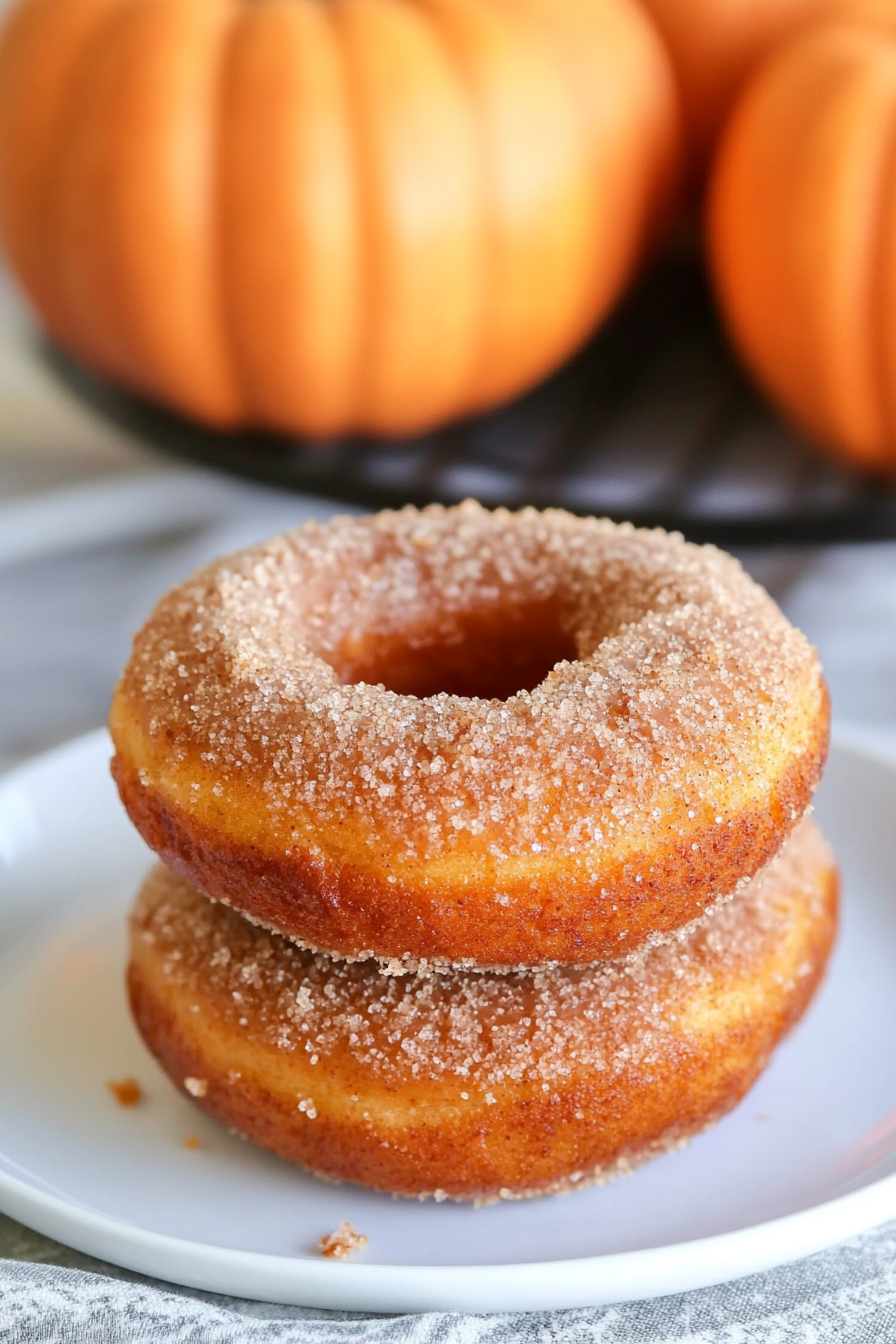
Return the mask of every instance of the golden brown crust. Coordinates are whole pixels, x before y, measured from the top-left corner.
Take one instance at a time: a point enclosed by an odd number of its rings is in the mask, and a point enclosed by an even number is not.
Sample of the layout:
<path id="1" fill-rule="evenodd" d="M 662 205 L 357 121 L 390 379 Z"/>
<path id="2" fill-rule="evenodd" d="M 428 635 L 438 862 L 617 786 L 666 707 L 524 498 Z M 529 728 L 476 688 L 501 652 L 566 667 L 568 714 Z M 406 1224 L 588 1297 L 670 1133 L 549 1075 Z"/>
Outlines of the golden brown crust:
<path id="1" fill-rule="evenodd" d="M 518 1198 L 608 1177 L 688 1138 L 734 1106 L 767 1062 L 771 1050 L 808 1004 L 824 969 L 837 924 L 837 880 L 832 858 L 811 821 L 803 823 L 770 866 L 729 902 L 672 940 L 614 964 L 496 976 L 486 971 L 388 978 L 372 962 L 349 965 L 310 954 L 208 900 L 159 866 L 149 878 L 133 915 L 129 983 L 133 1012 L 144 1038 L 174 1080 L 188 1088 L 208 1112 L 281 1155 L 331 1179 L 343 1179 L 408 1196 L 431 1194 L 459 1199 Z"/>
<path id="2" fill-rule="evenodd" d="M 337 957 L 375 956 L 412 969 L 421 963 L 492 968 L 584 963 L 628 954 L 654 935 L 668 933 L 690 922 L 769 862 L 798 818 L 803 815 L 820 777 L 827 750 L 827 718 L 822 720 L 815 745 L 769 795 L 765 809 L 741 816 L 725 829 L 723 846 L 711 830 L 696 855 L 690 840 L 667 843 L 640 883 L 631 863 L 604 867 L 603 878 L 614 900 L 595 900 L 592 885 L 584 887 L 576 874 L 557 873 L 548 891 L 531 881 L 502 882 L 503 905 L 496 910 L 493 887 L 399 880 L 391 883 L 345 863 L 333 873 L 302 854 L 265 853 L 260 846 L 235 843 L 176 809 L 158 792 L 142 784 L 117 753 L 111 767 L 127 812 L 147 843 L 171 869 L 209 895 L 244 912 L 267 927 Z"/>
<path id="3" fill-rule="evenodd" d="M 222 561 L 167 596 L 139 636 L 113 704 L 114 773 L 126 808 L 147 842 L 195 885 L 306 944 L 343 956 L 374 955 L 386 962 L 520 966 L 611 957 L 686 923 L 766 863 L 806 808 L 825 762 L 830 712 L 815 653 L 731 558 L 674 537 L 551 512 L 490 513 L 468 504 L 456 510 L 411 510 L 302 530 Z M 532 691 L 508 692 L 539 677 Z"/>

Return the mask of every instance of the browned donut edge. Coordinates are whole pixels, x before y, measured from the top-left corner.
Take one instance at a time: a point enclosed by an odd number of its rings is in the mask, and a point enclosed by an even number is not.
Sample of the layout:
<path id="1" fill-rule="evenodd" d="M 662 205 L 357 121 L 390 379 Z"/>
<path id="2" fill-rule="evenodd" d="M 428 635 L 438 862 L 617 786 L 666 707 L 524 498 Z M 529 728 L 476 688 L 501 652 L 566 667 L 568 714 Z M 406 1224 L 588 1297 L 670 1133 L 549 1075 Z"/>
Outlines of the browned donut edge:
<path id="1" fill-rule="evenodd" d="M 596 898 L 592 884 L 583 884 L 575 871 L 550 883 L 501 884 L 507 900 L 498 905 L 489 881 L 455 890 L 445 885 L 416 886 L 399 877 L 391 884 L 349 865 L 329 869 L 297 848 L 288 857 L 232 841 L 225 833 L 196 822 L 147 784 L 119 750 L 111 768 L 124 806 L 142 837 L 170 868 L 205 893 L 235 907 L 261 923 L 297 941 L 339 957 L 374 956 L 382 960 L 488 967 L 538 966 L 546 963 L 575 964 L 617 957 L 638 949 L 654 934 L 671 932 L 700 916 L 709 905 L 766 866 L 807 809 L 826 763 L 829 740 L 829 705 L 826 688 L 813 739 L 769 793 L 765 806 L 734 818 L 722 832 L 707 828 L 696 851 L 689 840 L 669 842 L 661 855 L 645 855 L 640 864 L 620 864 L 602 878 L 611 898 Z"/>
<path id="2" fill-rule="evenodd" d="M 213 1117 L 280 1156 L 330 1180 L 344 1180 L 402 1196 L 447 1198 L 481 1203 L 563 1192 L 612 1178 L 681 1143 L 720 1119 L 739 1102 L 765 1067 L 775 1046 L 802 1016 L 824 973 L 837 928 L 838 878 L 833 866 L 818 875 L 824 901 L 813 922 L 805 915 L 806 937 L 800 949 L 802 972 L 782 982 L 768 976 L 762 1011 L 715 1036 L 710 1046 L 697 1051 L 682 1042 L 664 1069 L 630 1075 L 621 1090 L 593 1071 L 580 1071 L 546 1097 L 536 1083 L 492 1106 L 457 1112 L 438 1125 L 404 1125 L 399 1143 L 393 1131 L 380 1132 L 372 1121 L 348 1123 L 323 1114 L 311 1120 L 265 1087 L 263 1052 L 253 1077 L 241 1058 L 240 1078 L 213 1069 L 133 960 L 127 982 L 133 1015 L 147 1045 L 173 1080 L 202 1077 L 206 1089 L 198 1104 Z M 198 1019 L 189 1019 L 194 1034 Z"/>

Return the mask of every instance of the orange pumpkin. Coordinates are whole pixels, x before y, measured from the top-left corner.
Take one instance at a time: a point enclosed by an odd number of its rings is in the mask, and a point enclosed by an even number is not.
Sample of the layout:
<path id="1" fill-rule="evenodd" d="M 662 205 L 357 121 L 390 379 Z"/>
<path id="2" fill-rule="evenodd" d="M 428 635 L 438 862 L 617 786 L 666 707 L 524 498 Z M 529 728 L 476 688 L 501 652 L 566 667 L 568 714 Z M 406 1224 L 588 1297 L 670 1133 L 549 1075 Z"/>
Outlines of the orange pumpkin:
<path id="1" fill-rule="evenodd" d="M 25 0 L 7 27 L 0 54 L 0 229 L 11 264 L 53 336 L 98 372 L 215 426 L 256 423 L 284 431 L 325 435 L 349 429 L 404 434 L 496 403 L 543 376 L 585 338 L 623 289 L 669 201 L 680 167 L 680 127 L 674 76 L 659 38 L 633 0 Z"/>
<path id="2" fill-rule="evenodd" d="M 807 433 L 849 460 L 876 471 L 896 469 L 896 171 L 896 23 L 848 21 L 827 23 L 800 35 L 769 59 L 746 90 L 725 133 L 714 168 L 708 200 L 708 243 L 716 290 L 734 342 L 767 390 Z M 854 1 L 849 11 L 875 20 L 896 19 L 896 6 Z"/>
<path id="3" fill-rule="evenodd" d="M 728 111 L 741 85 L 760 60 L 807 21 L 825 13 L 832 0 L 642 0 L 665 40 L 679 78 L 690 149 L 692 173 L 696 183 L 702 179 Z"/>

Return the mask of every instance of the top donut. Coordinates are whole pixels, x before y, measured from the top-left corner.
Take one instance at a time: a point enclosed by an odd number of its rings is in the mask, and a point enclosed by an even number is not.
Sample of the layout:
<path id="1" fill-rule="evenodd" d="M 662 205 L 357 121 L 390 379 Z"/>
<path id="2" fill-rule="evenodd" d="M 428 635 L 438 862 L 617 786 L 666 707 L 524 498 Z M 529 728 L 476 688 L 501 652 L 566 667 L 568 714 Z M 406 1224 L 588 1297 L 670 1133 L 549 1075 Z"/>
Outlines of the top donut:
<path id="1" fill-rule="evenodd" d="M 551 511 L 492 512 L 469 503 L 312 524 L 212 564 L 163 598 L 140 634 L 112 704 L 113 771 L 130 817 L 164 861 L 204 891 L 304 944 L 345 958 L 375 956 L 398 971 L 430 963 L 502 968 L 618 958 L 688 922 L 766 864 L 806 809 L 825 763 L 829 722 L 828 699 L 815 651 L 731 556 L 669 534 Z"/>

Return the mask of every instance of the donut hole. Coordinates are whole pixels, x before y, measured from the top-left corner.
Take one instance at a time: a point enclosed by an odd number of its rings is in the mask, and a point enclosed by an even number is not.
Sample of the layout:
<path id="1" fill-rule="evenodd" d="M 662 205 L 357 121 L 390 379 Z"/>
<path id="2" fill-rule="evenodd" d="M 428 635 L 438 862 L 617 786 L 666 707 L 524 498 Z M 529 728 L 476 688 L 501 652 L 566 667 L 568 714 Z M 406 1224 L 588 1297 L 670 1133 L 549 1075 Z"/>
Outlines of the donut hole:
<path id="1" fill-rule="evenodd" d="M 557 602 L 512 607 L 491 608 L 453 616 L 449 627 L 355 634 L 344 641 L 331 661 L 344 684 L 380 684 L 392 692 L 423 698 L 443 694 L 503 701 L 519 692 L 536 688 L 558 662 L 577 658 L 575 639 L 563 623 Z"/>

